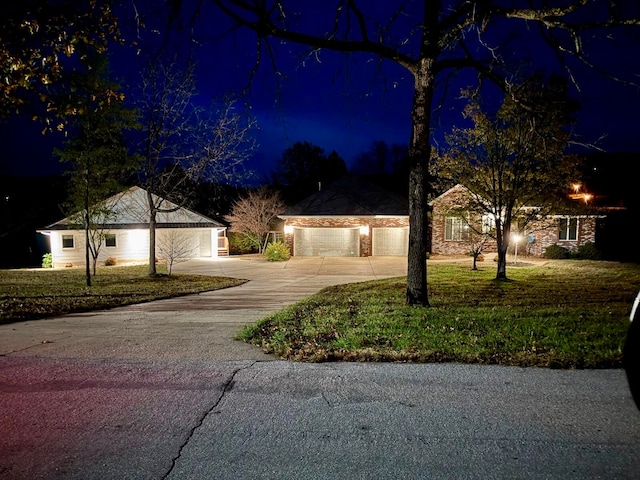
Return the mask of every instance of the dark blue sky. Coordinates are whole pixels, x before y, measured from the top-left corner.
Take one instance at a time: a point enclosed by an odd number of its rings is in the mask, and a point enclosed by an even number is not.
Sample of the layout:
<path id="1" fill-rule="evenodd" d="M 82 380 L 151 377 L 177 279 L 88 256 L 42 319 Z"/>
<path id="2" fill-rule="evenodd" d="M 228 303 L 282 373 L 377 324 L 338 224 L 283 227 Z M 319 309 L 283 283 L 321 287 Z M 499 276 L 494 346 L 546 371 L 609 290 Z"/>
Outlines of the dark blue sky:
<path id="1" fill-rule="evenodd" d="M 280 86 L 279 94 L 273 68 L 266 57 L 252 84 L 247 100 L 258 125 L 255 135 L 259 145 L 251 164 L 263 171 L 270 171 L 283 150 L 297 141 L 308 141 L 323 148 L 327 154 L 334 150 L 349 163 L 353 157 L 367 149 L 373 140 L 383 140 L 390 144 L 408 144 L 411 129 L 410 114 L 413 81 L 408 72 L 386 61 L 380 66 L 373 58 L 357 53 L 348 57 L 332 52 L 321 52 L 317 55 L 303 56 L 304 49 L 276 42 L 276 65 Z M 591 143 L 603 137 L 598 146 L 607 151 L 640 152 L 639 88 L 608 79 L 588 68 L 575 64 L 582 92 L 577 98 L 583 103 L 575 131 L 578 142 Z M 255 42 L 251 33 L 239 31 L 224 36 L 226 23 L 217 16 L 206 17 L 206 11 L 196 29 L 199 88 L 203 104 L 221 98 L 226 93 L 240 91 L 247 83 L 247 75 L 255 62 Z M 51 158 L 51 148 L 58 139 L 39 135 L 40 127 L 28 121 L 18 121 L 2 127 L 0 134 L 3 149 L 0 173 L 26 174 L 55 173 L 60 169 L 57 161 Z M 595 63 L 640 82 L 640 64 L 637 53 L 640 43 L 640 33 L 627 33 L 626 42 L 601 42 L 587 45 Z M 462 121 L 459 91 L 472 77 L 461 76 L 449 85 L 445 101 L 432 120 L 436 139 Z M 114 70 L 127 77 L 127 83 L 136 84 L 144 64 L 144 55 L 135 56 L 131 50 L 120 49 L 112 61 Z M 543 51 L 526 40 L 509 45 L 514 56 L 537 58 L 542 66 L 556 68 L 551 62 L 540 60 Z M 140 47 L 155 44 L 159 37 L 153 34 L 153 24 L 151 16 Z M 170 42 L 184 42 L 184 36 L 175 35 Z M 130 17 L 125 2 L 124 19 Z"/>

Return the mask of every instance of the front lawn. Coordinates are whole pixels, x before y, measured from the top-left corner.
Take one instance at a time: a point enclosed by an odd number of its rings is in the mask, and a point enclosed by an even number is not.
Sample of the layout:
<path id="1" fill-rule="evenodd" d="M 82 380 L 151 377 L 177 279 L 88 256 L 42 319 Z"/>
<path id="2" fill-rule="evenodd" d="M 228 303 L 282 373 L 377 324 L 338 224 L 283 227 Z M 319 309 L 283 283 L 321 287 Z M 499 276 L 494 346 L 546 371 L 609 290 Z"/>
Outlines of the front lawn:
<path id="1" fill-rule="evenodd" d="M 49 317 L 63 314 L 96 310 L 215 290 L 241 284 L 245 281 L 231 278 L 196 275 L 159 275 L 151 278 L 147 273 L 147 265 L 139 266 L 121 266 L 99 267 L 89 289 L 86 285 L 85 270 L 80 268 L 60 269 L 13 270 L 0 270 L 0 323 L 8 323 L 16 321 Z M 167 270 L 159 264 L 158 269 L 160 273 Z"/>
<path id="2" fill-rule="evenodd" d="M 340 360 L 348 361 L 454 362 L 565 368 L 621 368 L 622 349 L 629 324 L 629 313 L 640 284 L 640 265 L 580 260 L 554 260 L 538 265 L 508 266 L 509 282 L 495 282 L 495 263 L 482 263 L 478 271 L 472 271 L 467 264 L 429 263 L 428 276 L 430 307 L 409 307 L 404 304 L 406 278 L 398 278 L 330 287 L 315 295 L 241 330 L 238 337 L 284 359 L 315 362 Z"/>

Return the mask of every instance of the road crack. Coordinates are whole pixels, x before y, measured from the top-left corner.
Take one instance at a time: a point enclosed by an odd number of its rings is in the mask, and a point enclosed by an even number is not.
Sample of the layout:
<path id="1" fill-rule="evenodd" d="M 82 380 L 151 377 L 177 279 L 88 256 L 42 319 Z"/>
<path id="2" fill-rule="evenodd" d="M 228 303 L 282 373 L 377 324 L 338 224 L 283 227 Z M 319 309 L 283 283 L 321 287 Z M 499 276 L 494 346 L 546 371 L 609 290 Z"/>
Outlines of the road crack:
<path id="1" fill-rule="evenodd" d="M 170 469 L 160 478 L 166 479 L 170 476 L 176 466 L 182 455 L 183 451 L 190 442 L 196 432 L 203 424 L 206 419 L 220 404 L 224 398 L 227 392 L 231 391 L 235 384 L 235 376 L 241 371 L 249 369 L 259 362 L 256 360 L 245 366 L 233 370 L 226 381 L 218 398 L 209 408 L 205 410 L 196 423 L 189 432 L 184 442 L 181 444 L 177 455 L 172 459 Z"/>

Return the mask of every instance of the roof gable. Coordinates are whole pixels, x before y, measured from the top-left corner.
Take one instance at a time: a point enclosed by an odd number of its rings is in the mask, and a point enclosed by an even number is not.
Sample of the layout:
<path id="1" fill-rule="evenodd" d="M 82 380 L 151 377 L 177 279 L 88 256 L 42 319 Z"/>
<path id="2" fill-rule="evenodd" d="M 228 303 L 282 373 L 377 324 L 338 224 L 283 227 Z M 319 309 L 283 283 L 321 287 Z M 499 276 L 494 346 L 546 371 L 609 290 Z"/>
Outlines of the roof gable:
<path id="1" fill-rule="evenodd" d="M 361 177 L 353 175 L 345 175 L 336 181 L 322 188 L 300 202 L 288 208 L 280 217 L 295 216 L 373 216 L 377 215 L 408 216 L 408 200 L 386 190 Z"/>
<path id="2" fill-rule="evenodd" d="M 457 184 L 450 188 L 429 202 L 430 205 L 436 204 L 440 202 L 446 198 L 452 195 L 466 195 L 470 194 L 469 189 L 461 184 Z"/>
<path id="3" fill-rule="evenodd" d="M 113 219 L 107 225 L 113 228 L 125 228 L 129 226 L 148 226 L 149 220 L 149 209 L 147 201 L 147 190 L 134 186 L 125 191 L 108 198 L 101 202 L 114 213 Z M 173 210 L 168 212 L 158 212 L 156 216 L 157 227 L 161 228 L 174 227 L 178 228 L 193 227 L 224 227 L 221 223 L 164 199 L 162 203 L 162 210 Z M 47 227 L 47 229 L 61 229 L 68 228 L 73 223 L 71 215 Z M 161 197 L 151 194 L 155 202 L 160 201 Z"/>
<path id="4" fill-rule="evenodd" d="M 604 212 L 616 210 L 616 207 L 589 205 L 577 199 L 573 199 L 569 196 L 559 199 L 554 211 L 546 213 L 551 216 L 584 215 L 592 216 L 601 214 Z M 474 194 L 465 186 L 461 184 L 457 184 L 452 187 L 429 202 L 430 206 L 435 209 L 439 209 L 443 203 L 450 207 L 463 208 L 467 207 L 470 199 L 475 196 L 479 200 L 480 196 Z M 530 211 L 528 212 L 540 211 L 540 207 L 533 205 L 519 205 L 516 210 L 522 212 Z"/>

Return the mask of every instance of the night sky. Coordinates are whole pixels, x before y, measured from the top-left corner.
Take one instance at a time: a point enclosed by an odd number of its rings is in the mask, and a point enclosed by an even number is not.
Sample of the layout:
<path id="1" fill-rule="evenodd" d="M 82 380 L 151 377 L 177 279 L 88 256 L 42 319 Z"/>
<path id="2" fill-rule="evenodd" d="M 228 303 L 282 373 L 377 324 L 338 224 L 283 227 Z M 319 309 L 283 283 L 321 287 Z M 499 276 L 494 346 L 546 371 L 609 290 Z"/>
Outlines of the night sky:
<path id="1" fill-rule="evenodd" d="M 324 149 L 327 154 L 334 150 L 350 163 L 354 156 L 366 150 L 373 140 L 383 140 L 389 144 L 407 144 L 409 140 L 412 79 L 408 72 L 388 62 L 381 65 L 371 57 L 360 54 L 345 55 L 325 51 L 310 56 L 302 47 L 274 42 L 280 90 L 276 84 L 273 68 L 265 58 L 246 98 L 259 128 L 255 133 L 259 146 L 250 165 L 264 173 L 270 171 L 283 150 L 297 141 L 308 141 Z M 577 140 L 586 143 L 597 142 L 603 150 L 611 152 L 640 152 L 638 141 L 640 133 L 640 94 L 638 88 L 613 81 L 585 67 L 575 66 L 582 91 L 580 96 L 574 92 L 582 105 L 575 131 Z M 228 23 L 217 15 L 209 15 L 205 10 L 196 27 L 198 70 L 200 100 L 204 106 L 230 92 L 237 93 L 247 85 L 247 76 L 254 63 L 255 41 L 252 34 L 241 30 L 225 34 Z M 41 127 L 28 120 L 12 120 L 0 130 L 0 140 L 3 146 L 0 173 L 22 175 L 59 173 L 61 167 L 51 155 L 51 148 L 61 140 L 56 135 L 44 137 L 39 134 Z M 626 41 L 590 45 L 593 60 L 604 67 L 627 74 L 627 78 L 640 81 L 640 63 L 637 56 L 640 34 L 631 33 Z M 157 44 L 160 36 L 154 33 L 153 16 L 149 16 L 148 27 L 140 40 L 141 55 L 136 55 L 132 48 L 116 48 L 112 54 L 111 62 L 114 73 L 131 85 L 137 84 L 145 61 L 145 48 Z M 447 85 L 445 100 L 437 109 L 433 119 L 434 139 L 438 144 L 453 125 L 462 125 L 460 91 L 474 77 L 462 75 Z M 509 46 L 514 56 L 535 57 L 540 54 L 536 46 L 523 41 Z M 186 34 L 174 34 L 169 41 L 176 46 L 185 41 Z M 127 23 L 129 4 L 124 4 L 122 27 L 128 30 L 132 25 Z M 552 70 L 557 66 L 545 60 L 537 59 L 542 66 Z M 444 92 L 445 83 L 440 83 L 440 95 Z"/>

